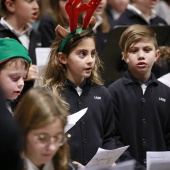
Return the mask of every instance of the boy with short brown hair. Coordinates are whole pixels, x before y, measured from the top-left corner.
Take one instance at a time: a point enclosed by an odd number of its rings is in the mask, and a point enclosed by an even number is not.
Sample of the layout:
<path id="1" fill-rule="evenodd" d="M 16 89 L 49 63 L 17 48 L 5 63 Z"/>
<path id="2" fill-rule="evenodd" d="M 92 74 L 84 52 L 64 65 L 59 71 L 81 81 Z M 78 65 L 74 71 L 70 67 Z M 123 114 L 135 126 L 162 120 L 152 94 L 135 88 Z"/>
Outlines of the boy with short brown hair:
<path id="1" fill-rule="evenodd" d="M 121 37 L 120 41 L 120 45 L 122 52 L 123 60 L 127 63 L 129 70 L 124 73 L 123 77 L 111 84 L 108 88 L 112 97 L 112 100 L 114 104 L 114 111 L 117 119 L 116 124 L 116 129 L 115 133 L 120 139 L 124 145 L 130 145 L 129 151 L 134 158 L 140 163 L 146 167 L 146 151 L 166 151 L 170 150 L 170 89 L 165 85 L 157 80 L 151 70 L 154 63 L 159 57 L 159 51 L 157 47 L 156 35 L 152 29 L 146 26 L 138 25 L 132 25 L 125 30 Z"/>
<path id="2" fill-rule="evenodd" d="M 24 85 L 24 81 L 27 76 L 31 61 L 30 57 L 28 56 L 28 52 L 26 48 L 17 41 L 11 38 L 0 38 L 0 86 L 4 93 L 5 97 L 7 100 L 6 104 L 8 109 L 12 114 L 16 106 L 15 98 L 16 100 L 19 95 L 20 95 L 23 89 Z"/>

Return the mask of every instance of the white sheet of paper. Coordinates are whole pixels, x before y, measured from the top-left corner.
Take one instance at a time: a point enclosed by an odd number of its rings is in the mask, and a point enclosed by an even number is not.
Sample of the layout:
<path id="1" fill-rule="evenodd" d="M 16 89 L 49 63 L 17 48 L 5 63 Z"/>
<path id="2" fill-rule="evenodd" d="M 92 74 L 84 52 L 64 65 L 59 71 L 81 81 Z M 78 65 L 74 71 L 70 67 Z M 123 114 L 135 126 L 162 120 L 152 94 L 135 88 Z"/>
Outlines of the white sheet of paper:
<path id="1" fill-rule="evenodd" d="M 69 123 L 66 123 L 68 124 L 66 125 L 64 131 L 65 133 L 72 128 L 75 124 L 71 123 L 73 124 Z"/>
<path id="2" fill-rule="evenodd" d="M 39 67 L 41 70 L 41 67 L 43 67 L 47 64 L 49 55 L 51 48 L 36 48 L 36 58 L 38 70 L 39 73 Z"/>
<path id="3" fill-rule="evenodd" d="M 170 151 L 164 151 L 160 152 L 147 152 L 147 170 L 169 170 L 170 168 Z"/>
<path id="4" fill-rule="evenodd" d="M 79 119 L 87 112 L 88 108 L 85 108 L 75 113 L 68 116 L 67 119 L 67 125 L 65 127 L 65 131 L 64 129 L 65 133 L 74 126 Z"/>
<path id="5" fill-rule="evenodd" d="M 42 70 L 46 64 L 47 64 L 51 48 L 36 48 L 35 53 L 36 51 L 36 55 L 37 69 L 37 73 L 39 77 L 40 75 Z M 34 86 L 40 85 L 42 84 L 41 80 L 36 80 L 34 84 Z"/>
<path id="6" fill-rule="evenodd" d="M 122 154 L 129 146 L 124 146 L 126 147 L 123 147 L 111 150 L 107 150 L 100 148 L 99 148 L 97 152 L 94 156 L 86 166 L 86 168 L 90 168 L 99 169 L 107 167 L 111 167 L 112 164 L 115 163 L 115 162 Z"/>

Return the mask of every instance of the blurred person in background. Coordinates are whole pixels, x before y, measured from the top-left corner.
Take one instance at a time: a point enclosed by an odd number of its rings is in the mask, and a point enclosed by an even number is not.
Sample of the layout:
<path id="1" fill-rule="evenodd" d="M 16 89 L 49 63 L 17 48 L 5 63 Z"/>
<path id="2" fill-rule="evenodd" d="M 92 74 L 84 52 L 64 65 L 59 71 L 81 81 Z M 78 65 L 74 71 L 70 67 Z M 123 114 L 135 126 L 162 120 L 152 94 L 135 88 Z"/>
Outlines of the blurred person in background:
<path id="1" fill-rule="evenodd" d="M 107 15 L 105 10 L 107 5 L 107 0 L 102 0 L 98 7 L 97 8 L 94 13 L 94 16 L 96 20 L 96 23 L 94 27 L 93 26 L 93 31 L 95 35 L 96 39 L 96 46 L 97 52 L 99 53 L 99 57 L 102 52 L 105 45 L 107 45 L 107 42 L 110 34 L 109 34 L 112 29 L 113 25 L 113 23 L 109 18 Z"/>
<path id="2" fill-rule="evenodd" d="M 34 80 L 38 78 L 37 73 L 36 56 L 35 52 L 35 48 L 40 47 L 41 47 L 41 36 L 39 32 L 35 29 L 33 28 L 31 24 L 33 24 L 37 18 L 38 17 L 39 7 L 37 0 L 27 1 L 29 0 L 1 0 L 0 3 L 0 12 L 2 15 L 2 17 L 0 21 L 0 38 L 4 38 L 7 37 L 15 39 L 19 42 L 28 50 L 30 58 L 32 59 L 32 64 L 29 70 L 27 78 L 25 81 L 25 85 L 22 94 L 24 94 L 29 88 L 33 87 L 34 83 Z"/>
<path id="3" fill-rule="evenodd" d="M 165 19 L 169 26 L 170 24 L 170 0 L 163 0 L 159 1 L 155 8 L 156 11 L 159 16 Z"/>
<path id="4" fill-rule="evenodd" d="M 69 23 L 68 18 L 68 16 L 65 10 L 65 5 L 67 1 L 65 0 L 49 0 L 49 8 L 48 8 L 46 13 L 42 18 L 40 21 L 38 28 L 38 29 L 41 33 L 43 35 L 42 38 L 42 46 L 45 47 L 50 47 L 52 43 L 56 36 L 55 33 L 55 29 L 58 24 L 66 28 L 67 28 Z"/>
<path id="5" fill-rule="evenodd" d="M 21 100 L 19 104 L 15 113 L 15 118 L 20 127 L 24 143 L 24 148 L 23 153 L 25 170 L 75 170 L 76 166 L 70 163 L 70 159 L 69 148 L 67 143 L 66 136 L 64 133 L 64 128 L 67 122 L 67 117 L 68 113 L 66 108 L 60 100 L 58 96 L 49 92 L 48 93 L 46 89 L 39 87 L 33 88 L 26 93 Z"/>
<path id="6" fill-rule="evenodd" d="M 170 47 L 166 46 L 161 46 L 160 48 L 159 46 L 160 54 L 158 61 L 157 59 L 157 63 L 161 68 L 161 66 L 166 64 L 167 66 L 168 73 L 164 75 L 157 79 L 160 81 L 170 87 Z"/>
<path id="7" fill-rule="evenodd" d="M 135 24 L 148 25 L 161 25 L 159 26 L 167 25 L 167 22 L 159 16 L 158 16 L 154 10 L 154 9 L 157 4 L 159 0 L 130 0 L 130 3 L 128 4 L 126 9 L 118 19 L 114 22 L 114 26 L 123 25 L 131 25 Z"/>
<path id="8" fill-rule="evenodd" d="M 110 20 L 112 22 L 117 19 L 118 19 L 120 15 L 124 12 L 129 2 L 129 0 L 107 0 L 107 5 L 106 12 L 108 16 L 108 17 Z"/>

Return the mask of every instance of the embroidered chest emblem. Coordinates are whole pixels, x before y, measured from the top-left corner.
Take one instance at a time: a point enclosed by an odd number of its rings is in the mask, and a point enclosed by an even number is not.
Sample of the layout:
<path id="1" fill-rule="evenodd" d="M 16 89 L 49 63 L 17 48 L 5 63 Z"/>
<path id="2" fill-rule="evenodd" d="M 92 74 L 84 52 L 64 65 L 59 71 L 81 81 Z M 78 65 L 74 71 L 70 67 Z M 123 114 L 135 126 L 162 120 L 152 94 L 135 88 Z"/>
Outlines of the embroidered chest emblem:
<path id="1" fill-rule="evenodd" d="M 166 99 L 165 99 L 161 97 L 159 97 L 159 100 L 165 102 L 166 102 Z"/>
<path id="2" fill-rule="evenodd" d="M 94 99 L 99 100 L 101 100 L 101 97 L 99 96 L 94 96 Z"/>

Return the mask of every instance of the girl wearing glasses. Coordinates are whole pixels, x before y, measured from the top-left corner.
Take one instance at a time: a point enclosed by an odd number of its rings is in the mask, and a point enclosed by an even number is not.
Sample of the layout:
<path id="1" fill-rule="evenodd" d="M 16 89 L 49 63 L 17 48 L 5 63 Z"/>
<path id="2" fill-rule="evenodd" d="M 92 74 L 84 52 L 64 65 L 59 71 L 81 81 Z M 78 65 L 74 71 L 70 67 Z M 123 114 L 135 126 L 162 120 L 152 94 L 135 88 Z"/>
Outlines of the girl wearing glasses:
<path id="1" fill-rule="evenodd" d="M 67 115 L 68 115 L 67 111 L 57 96 L 51 94 L 45 90 L 40 88 L 33 88 L 24 95 L 15 112 L 15 117 L 20 126 L 23 137 L 24 143 L 24 150 L 25 170 L 61 170 L 74 169 L 73 165 L 69 163 L 69 150 L 64 133 L 64 128 L 67 122 Z"/>

